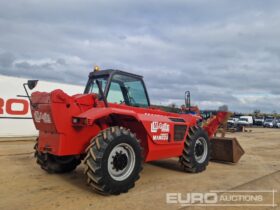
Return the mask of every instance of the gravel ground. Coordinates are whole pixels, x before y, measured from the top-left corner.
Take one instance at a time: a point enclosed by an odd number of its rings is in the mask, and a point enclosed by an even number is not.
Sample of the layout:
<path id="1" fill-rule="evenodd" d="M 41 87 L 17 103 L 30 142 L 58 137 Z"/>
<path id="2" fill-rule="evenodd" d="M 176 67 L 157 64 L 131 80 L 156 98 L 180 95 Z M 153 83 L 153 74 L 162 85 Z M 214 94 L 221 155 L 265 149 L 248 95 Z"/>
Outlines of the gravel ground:
<path id="1" fill-rule="evenodd" d="M 272 209 L 279 209 L 280 201 L 280 129 L 273 129 L 253 128 L 251 132 L 227 134 L 230 136 L 236 136 L 246 153 L 237 165 L 211 162 L 205 172 L 197 174 L 191 174 L 182 172 L 178 166 L 177 159 L 168 159 L 145 164 L 141 177 L 134 188 L 127 193 L 119 196 L 102 196 L 95 193 L 85 185 L 85 178 L 83 174 L 83 165 L 79 166 L 74 172 L 67 174 L 59 175 L 55 174 L 51 175 L 42 171 L 36 163 L 33 157 L 33 150 L 34 138 L 26 139 L 22 141 L 11 141 L 14 139 L 0 139 L 0 163 L 1 167 L 0 180 L 0 210 L 16 210 L 63 209 L 67 210 L 106 209 L 124 210 L 129 209 L 205 209 L 206 207 L 192 207 L 166 203 L 166 193 L 172 193 L 176 192 L 184 194 L 192 192 L 208 192 L 212 190 L 278 190 L 275 194 L 275 202 L 279 205 Z M 207 209 L 270 209 L 273 207 L 207 207 Z M 263 195 L 265 200 L 273 199 L 271 194 L 267 193 Z"/>

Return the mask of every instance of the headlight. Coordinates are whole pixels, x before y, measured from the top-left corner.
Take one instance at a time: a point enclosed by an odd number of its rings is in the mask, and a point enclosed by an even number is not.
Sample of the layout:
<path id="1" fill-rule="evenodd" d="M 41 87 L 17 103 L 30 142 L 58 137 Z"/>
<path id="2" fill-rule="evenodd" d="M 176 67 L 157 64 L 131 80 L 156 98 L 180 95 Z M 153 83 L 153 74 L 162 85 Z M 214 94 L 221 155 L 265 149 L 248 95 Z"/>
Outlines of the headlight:
<path id="1" fill-rule="evenodd" d="M 81 118 L 72 118 L 72 123 L 75 124 L 79 123 L 80 119 Z"/>
<path id="2" fill-rule="evenodd" d="M 87 119 L 85 118 L 74 117 L 73 116 L 72 121 L 73 126 L 83 126 L 87 124 Z"/>

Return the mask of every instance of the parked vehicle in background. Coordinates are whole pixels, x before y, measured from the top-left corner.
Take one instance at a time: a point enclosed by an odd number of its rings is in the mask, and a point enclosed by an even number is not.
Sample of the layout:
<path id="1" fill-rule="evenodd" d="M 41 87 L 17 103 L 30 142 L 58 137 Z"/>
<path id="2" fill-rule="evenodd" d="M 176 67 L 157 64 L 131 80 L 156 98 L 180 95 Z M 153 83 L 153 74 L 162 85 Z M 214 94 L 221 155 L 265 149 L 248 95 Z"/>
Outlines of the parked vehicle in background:
<path id="1" fill-rule="evenodd" d="M 233 118 L 228 118 L 230 119 L 226 122 L 234 124 L 240 119 L 236 117 L 231 117 Z"/>
<path id="2" fill-rule="evenodd" d="M 269 119 L 271 118 L 267 119 L 264 121 L 263 127 L 265 127 L 272 128 L 277 126 L 277 123 L 275 119 Z"/>
<path id="3" fill-rule="evenodd" d="M 240 125 L 247 126 L 252 126 L 253 124 L 253 117 L 251 116 L 241 116 L 236 123 Z"/>
<path id="4" fill-rule="evenodd" d="M 280 128 L 280 119 L 278 119 L 276 123 L 276 127 L 279 128 Z"/>
<path id="5" fill-rule="evenodd" d="M 263 126 L 264 121 L 265 121 L 264 117 L 255 117 L 254 120 L 254 125 L 259 126 Z"/>
<path id="6" fill-rule="evenodd" d="M 227 127 L 230 128 L 234 127 L 239 119 L 240 118 L 234 117 L 233 117 L 229 118 L 229 120 L 227 122 Z"/>

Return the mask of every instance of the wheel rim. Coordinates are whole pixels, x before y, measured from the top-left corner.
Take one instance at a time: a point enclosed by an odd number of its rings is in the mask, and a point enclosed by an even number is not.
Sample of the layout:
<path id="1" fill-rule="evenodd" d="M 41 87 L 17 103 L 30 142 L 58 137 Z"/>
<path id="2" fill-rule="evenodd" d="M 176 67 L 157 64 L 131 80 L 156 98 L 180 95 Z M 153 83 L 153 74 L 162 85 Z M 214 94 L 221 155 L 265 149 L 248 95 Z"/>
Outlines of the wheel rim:
<path id="1" fill-rule="evenodd" d="M 201 137 L 200 138 L 199 137 L 195 143 L 195 158 L 198 163 L 202 163 L 206 160 L 208 152 L 208 146 L 205 138 Z"/>
<path id="2" fill-rule="evenodd" d="M 109 155 L 108 162 L 108 171 L 110 175 L 114 180 L 121 181 L 125 180 L 132 172 L 135 166 L 135 153 L 133 149 L 129 144 L 125 143 L 121 143 L 121 144 L 116 145 L 110 153 Z"/>

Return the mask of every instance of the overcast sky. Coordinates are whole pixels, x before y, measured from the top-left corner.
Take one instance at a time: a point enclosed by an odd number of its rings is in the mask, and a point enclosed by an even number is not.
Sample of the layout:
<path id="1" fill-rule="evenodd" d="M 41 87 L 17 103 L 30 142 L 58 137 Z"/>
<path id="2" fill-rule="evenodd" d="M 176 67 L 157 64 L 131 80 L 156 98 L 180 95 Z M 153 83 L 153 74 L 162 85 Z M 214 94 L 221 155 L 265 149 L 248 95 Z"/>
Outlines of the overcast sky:
<path id="1" fill-rule="evenodd" d="M 99 1 L 95 0 L 44 0 L 0 0 L 0 74 L 56 81 L 84 85 L 94 64 L 98 64 L 102 69 L 111 68 L 120 69 L 143 75 L 145 80 L 152 103 L 157 104 L 183 103 L 185 89 L 192 92 L 192 102 L 199 105 L 201 109 L 215 108 L 226 103 L 232 111 L 252 111 L 256 109 L 267 112 L 280 111 L 280 0 L 265 0 L 261 1 L 257 0 L 155 0 L 143 1 L 121 0 L 113 1 L 103 0 Z"/>

